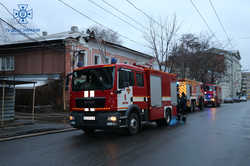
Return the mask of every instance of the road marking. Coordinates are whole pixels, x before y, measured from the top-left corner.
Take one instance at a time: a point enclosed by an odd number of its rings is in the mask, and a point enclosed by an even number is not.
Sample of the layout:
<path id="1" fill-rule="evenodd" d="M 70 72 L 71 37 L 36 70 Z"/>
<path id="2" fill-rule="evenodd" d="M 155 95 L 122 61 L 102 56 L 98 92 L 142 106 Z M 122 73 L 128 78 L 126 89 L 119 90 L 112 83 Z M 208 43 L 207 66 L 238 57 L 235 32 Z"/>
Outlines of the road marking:
<path id="1" fill-rule="evenodd" d="M 41 132 L 29 134 L 16 136 L 4 138 L 0 138 L 0 142 L 8 141 L 16 139 L 26 138 L 28 137 L 39 136 L 44 135 L 57 133 L 66 132 L 77 130 L 78 129 L 72 128 L 65 128 L 67 129 L 56 130 Z"/>

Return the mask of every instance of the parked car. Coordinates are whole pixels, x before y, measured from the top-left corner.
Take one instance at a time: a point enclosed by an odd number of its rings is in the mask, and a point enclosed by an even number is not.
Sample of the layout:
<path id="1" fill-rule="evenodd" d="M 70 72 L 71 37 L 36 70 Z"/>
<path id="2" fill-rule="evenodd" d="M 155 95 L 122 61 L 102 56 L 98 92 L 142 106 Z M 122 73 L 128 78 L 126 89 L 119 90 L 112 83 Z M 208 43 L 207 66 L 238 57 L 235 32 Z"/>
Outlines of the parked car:
<path id="1" fill-rule="evenodd" d="M 226 98 L 224 98 L 224 103 L 233 103 L 233 99 L 230 97 Z"/>
<path id="2" fill-rule="evenodd" d="M 240 98 L 241 97 L 234 97 L 233 100 L 235 103 L 239 103 L 241 101 Z"/>
<path id="3" fill-rule="evenodd" d="M 246 96 L 242 96 L 241 98 L 240 96 L 240 101 L 242 101 L 246 102 L 247 101 L 247 97 Z"/>

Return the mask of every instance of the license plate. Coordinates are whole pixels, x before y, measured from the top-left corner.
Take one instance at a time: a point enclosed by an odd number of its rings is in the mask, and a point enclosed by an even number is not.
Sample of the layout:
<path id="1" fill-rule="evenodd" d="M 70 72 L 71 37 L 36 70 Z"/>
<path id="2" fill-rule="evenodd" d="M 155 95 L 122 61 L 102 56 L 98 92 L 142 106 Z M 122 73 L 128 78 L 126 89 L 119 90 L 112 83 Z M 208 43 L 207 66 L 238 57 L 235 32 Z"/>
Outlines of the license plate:
<path id="1" fill-rule="evenodd" d="M 95 116 L 85 116 L 84 115 L 83 120 L 95 120 Z"/>

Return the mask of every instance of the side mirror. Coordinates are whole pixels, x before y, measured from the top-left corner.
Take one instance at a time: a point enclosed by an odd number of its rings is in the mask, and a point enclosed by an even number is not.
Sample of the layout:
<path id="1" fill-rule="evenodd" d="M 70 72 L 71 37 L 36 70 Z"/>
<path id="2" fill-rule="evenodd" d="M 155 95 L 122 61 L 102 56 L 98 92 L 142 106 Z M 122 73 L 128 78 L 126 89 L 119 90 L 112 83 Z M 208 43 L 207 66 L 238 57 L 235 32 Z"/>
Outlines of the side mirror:
<path id="1" fill-rule="evenodd" d="M 65 84 L 65 90 L 67 91 L 69 89 L 68 85 L 69 87 L 69 82 L 70 78 L 73 74 L 74 73 L 69 73 L 68 75 L 67 73 Z"/>

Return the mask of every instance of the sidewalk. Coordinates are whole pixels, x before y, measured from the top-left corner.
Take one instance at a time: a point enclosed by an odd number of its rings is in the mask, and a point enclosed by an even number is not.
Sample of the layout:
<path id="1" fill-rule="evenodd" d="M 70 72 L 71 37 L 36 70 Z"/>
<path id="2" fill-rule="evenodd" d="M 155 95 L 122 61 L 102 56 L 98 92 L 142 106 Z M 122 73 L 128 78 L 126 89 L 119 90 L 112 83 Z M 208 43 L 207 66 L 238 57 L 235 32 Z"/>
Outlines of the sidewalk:
<path id="1" fill-rule="evenodd" d="M 71 127 L 68 122 L 67 118 L 67 114 L 63 113 L 59 113 L 41 114 L 35 116 L 35 120 L 33 124 L 32 120 L 32 116 L 30 114 L 24 113 L 16 113 L 16 119 L 12 122 L 5 123 L 4 126 L 0 126 L 0 139 L 7 138 L 24 135 L 49 131 L 53 131 L 66 129 L 70 129 Z"/>
<path id="2" fill-rule="evenodd" d="M 66 112 L 52 112 L 48 113 L 35 113 L 35 120 L 43 121 L 48 122 L 52 122 L 65 123 L 68 119 L 68 113 Z M 15 115 L 15 119 L 27 120 L 31 120 L 32 118 L 32 113 L 16 112 Z"/>

